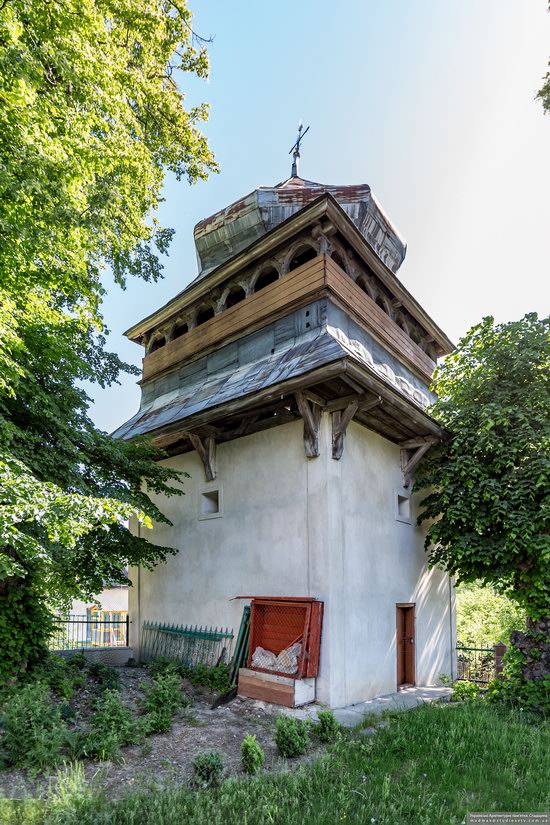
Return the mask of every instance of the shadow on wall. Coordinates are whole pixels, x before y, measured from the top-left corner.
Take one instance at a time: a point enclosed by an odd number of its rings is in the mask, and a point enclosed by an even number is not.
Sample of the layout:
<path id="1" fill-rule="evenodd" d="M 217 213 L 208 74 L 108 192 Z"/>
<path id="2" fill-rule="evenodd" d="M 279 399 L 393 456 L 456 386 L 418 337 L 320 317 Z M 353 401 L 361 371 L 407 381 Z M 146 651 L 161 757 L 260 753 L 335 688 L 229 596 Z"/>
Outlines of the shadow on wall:
<path id="1" fill-rule="evenodd" d="M 420 623 L 421 634 L 417 634 L 417 672 L 423 684 L 438 684 L 440 674 L 445 673 L 450 676 L 452 659 L 451 618 L 449 599 L 449 579 L 441 570 L 424 568 L 415 588 L 413 601 L 417 604 L 417 625 L 419 615 L 423 616 Z M 439 579 L 436 585 L 435 579 Z"/>

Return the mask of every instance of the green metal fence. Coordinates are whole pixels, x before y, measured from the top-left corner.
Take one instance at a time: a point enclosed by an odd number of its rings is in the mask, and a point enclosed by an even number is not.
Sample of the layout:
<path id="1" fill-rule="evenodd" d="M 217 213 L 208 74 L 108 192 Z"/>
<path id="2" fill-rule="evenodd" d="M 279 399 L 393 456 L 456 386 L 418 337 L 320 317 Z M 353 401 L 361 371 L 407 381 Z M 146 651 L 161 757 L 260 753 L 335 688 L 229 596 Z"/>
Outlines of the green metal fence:
<path id="1" fill-rule="evenodd" d="M 168 624 L 145 622 L 142 628 L 142 635 L 140 645 L 140 659 L 145 662 L 161 657 L 169 658 L 188 667 L 196 667 L 199 663 L 212 668 L 220 662 L 228 663 L 231 657 L 231 649 L 233 637 L 233 631 L 228 629 L 197 626 Z"/>
<path id="2" fill-rule="evenodd" d="M 507 647 L 503 644 L 468 647 L 458 642 L 456 646 L 458 671 L 457 680 L 465 680 L 474 682 L 483 687 L 502 672 L 503 667 L 502 660 Z"/>

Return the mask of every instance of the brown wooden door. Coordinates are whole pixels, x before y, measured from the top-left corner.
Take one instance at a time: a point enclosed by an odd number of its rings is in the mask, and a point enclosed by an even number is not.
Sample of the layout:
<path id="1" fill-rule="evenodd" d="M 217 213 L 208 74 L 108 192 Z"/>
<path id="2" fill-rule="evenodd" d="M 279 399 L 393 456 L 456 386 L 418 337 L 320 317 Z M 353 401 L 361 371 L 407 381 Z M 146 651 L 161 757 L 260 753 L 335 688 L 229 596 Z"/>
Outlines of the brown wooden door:
<path id="1" fill-rule="evenodd" d="M 397 659 L 397 688 L 415 684 L 415 624 L 414 605 L 397 605 L 397 626 L 396 637 Z"/>

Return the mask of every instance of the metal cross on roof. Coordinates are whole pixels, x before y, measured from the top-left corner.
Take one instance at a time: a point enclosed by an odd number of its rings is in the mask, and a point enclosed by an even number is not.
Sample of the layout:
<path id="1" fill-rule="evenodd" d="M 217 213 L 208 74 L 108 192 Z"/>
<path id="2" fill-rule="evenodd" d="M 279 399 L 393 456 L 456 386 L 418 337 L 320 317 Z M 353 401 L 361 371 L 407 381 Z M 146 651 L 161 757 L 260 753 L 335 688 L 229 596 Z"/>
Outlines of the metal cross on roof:
<path id="1" fill-rule="evenodd" d="M 292 166 L 291 177 L 298 177 L 298 160 L 300 157 L 300 148 L 301 142 L 305 135 L 309 130 L 309 126 L 303 131 L 303 126 L 301 120 L 298 128 L 298 134 L 296 142 L 290 150 L 288 154 L 293 154 L 293 161 Z"/>

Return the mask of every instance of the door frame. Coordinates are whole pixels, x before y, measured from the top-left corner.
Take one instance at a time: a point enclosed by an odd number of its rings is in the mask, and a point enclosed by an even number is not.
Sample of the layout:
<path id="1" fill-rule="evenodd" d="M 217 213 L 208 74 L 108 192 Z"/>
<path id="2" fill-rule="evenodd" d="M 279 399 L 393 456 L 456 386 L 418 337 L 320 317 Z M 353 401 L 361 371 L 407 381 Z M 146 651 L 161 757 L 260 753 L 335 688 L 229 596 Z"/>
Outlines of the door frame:
<path id="1" fill-rule="evenodd" d="M 416 685 L 416 603 L 408 602 L 399 602 L 395 604 L 396 610 L 396 682 L 397 690 L 407 687 Z M 399 641 L 398 637 L 399 633 L 399 618 L 401 610 L 412 610 L 412 636 L 414 643 L 413 655 L 409 663 L 411 671 L 407 672 L 407 664 L 405 659 L 405 671 L 403 675 L 404 681 L 399 684 Z"/>

